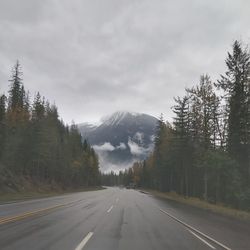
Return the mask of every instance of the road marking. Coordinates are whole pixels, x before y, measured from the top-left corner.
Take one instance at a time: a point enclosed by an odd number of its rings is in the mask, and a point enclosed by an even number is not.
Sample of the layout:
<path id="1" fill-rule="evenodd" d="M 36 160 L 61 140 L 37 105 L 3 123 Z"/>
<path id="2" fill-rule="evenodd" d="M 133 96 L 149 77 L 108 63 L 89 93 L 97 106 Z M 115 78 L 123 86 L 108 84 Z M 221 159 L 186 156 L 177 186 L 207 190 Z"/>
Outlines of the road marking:
<path id="1" fill-rule="evenodd" d="M 70 202 L 57 205 L 50 207 L 37 210 L 33 211 L 31 211 L 16 215 L 5 217 L 0 218 L 0 225 L 21 220 L 29 217 L 38 215 L 47 213 L 52 211 L 53 210 L 63 207 L 69 206 L 77 202 L 82 201 L 82 199 L 80 199 L 78 200 L 72 201 Z"/>
<path id="2" fill-rule="evenodd" d="M 188 231 L 200 240 L 211 248 L 213 249 L 217 249 L 199 236 L 190 230 L 188 230 Z"/>
<path id="3" fill-rule="evenodd" d="M 92 236 L 93 234 L 93 232 L 89 232 L 85 237 L 75 249 L 76 250 L 82 250 L 83 248 L 87 243 Z"/>
<path id="4" fill-rule="evenodd" d="M 2 218 L 0 218 L 0 225 L 5 224 L 10 222 L 14 222 L 20 220 L 33 216 L 46 213 L 59 208 L 65 206 L 65 204 L 62 204 L 58 205 L 47 208 L 37 210 L 13 216 L 6 217 Z"/>
<path id="5" fill-rule="evenodd" d="M 113 209 L 113 205 L 107 210 L 107 214 L 108 213 Z"/>
<path id="6" fill-rule="evenodd" d="M 232 250 L 232 249 L 217 241 L 211 237 L 205 234 L 198 230 L 186 223 L 180 220 L 174 216 L 169 213 L 165 211 L 160 208 L 159 209 L 159 210 L 167 215 L 176 221 L 188 228 L 200 235 L 207 239 L 216 244 L 224 249 L 228 250 Z"/>

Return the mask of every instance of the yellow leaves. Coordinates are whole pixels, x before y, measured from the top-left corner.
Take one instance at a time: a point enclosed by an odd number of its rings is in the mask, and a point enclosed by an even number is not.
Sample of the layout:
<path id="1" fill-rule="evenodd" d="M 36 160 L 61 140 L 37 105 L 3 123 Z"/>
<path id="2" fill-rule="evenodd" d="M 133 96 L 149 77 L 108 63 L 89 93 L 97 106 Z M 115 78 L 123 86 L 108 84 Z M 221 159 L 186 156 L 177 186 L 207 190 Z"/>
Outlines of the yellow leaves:
<path id="1" fill-rule="evenodd" d="M 72 164 L 72 167 L 75 168 L 80 168 L 81 166 L 81 162 L 77 160 L 74 160 Z"/>
<path id="2" fill-rule="evenodd" d="M 137 184 L 138 184 L 140 180 L 140 176 L 138 175 L 134 175 L 133 178 L 133 182 Z"/>
<path id="3" fill-rule="evenodd" d="M 26 124 L 29 120 L 30 119 L 30 115 L 27 111 L 20 107 L 16 107 L 16 108 L 7 112 L 7 121 L 10 127 L 16 127 L 18 125 L 22 125 Z"/>

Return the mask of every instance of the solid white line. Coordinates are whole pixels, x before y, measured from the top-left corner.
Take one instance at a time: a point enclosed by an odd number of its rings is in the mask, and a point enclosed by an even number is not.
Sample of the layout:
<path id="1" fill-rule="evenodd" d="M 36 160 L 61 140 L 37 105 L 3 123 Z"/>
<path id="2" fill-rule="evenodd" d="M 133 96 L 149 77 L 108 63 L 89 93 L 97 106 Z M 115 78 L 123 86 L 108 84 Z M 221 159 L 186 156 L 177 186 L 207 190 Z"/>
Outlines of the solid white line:
<path id="1" fill-rule="evenodd" d="M 188 231 L 200 240 L 211 248 L 213 249 L 217 249 L 216 248 L 200 237 L 196 234 L 190 230 L 188 230 Z"/>
<path id="2" fill-rule="evenodd" d="M 113 205 L 107 210 L 107 214 L 108 213 L 113 209 Z"/>
<path id="3" fill-rule="evenodd" d="M 188 224 L 180 220 L 174 216 L 167 212 L 159 208 L 159 210 L 167 215 L 181 224 L 195 232 L 209 240 L 218 245 L 224 249 L 228 250 L 232 250 L 232 249 L 217 241 L 211 237 L 203 233 L 197 229 L 196 229 Z"/>
<path id="4" fill-rule="evenodd" d="M 76 248 L 75 250 L 82 250 L 83 248 L 92 236 L 93 234 L 93 232 L 89 232 L 85 237 Z"/>

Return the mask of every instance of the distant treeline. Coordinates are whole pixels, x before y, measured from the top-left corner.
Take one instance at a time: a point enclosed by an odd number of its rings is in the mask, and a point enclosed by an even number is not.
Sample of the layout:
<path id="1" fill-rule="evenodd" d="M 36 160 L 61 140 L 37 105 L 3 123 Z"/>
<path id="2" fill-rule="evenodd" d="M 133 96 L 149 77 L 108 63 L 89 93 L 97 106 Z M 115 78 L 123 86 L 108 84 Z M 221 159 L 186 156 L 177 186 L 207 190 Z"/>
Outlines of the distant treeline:
<path id="1" fill-rule="evenodd" d="M 31 179 L 49 183 L 53 182 L 65 187 L 72 187 L 97 185 L 100 181 L 98 158 L 95 152 L 86 141 L 82 142 L 81 136 L 76 125 L 66 126 L 58 117 L 57 107 L 52 105 L 37 93 L 32 103 L 30 102 L 29 93 L 25 91 L 22 79 L 22 74 L 19 62 L 17 62 L 12 73 L 8 95 L 0 94 L 0 186 L 13 185 L 11 177 L 27 177 Z"/>
<path id="2" fill-rule="evenodd" d="M 248 48 L 243 46 L 240 42 L 235 41 L 231 52 L 227 54 L 226 63 L 227 70 L 214 84 L 208 75 L 202 75 L 199 84 L 186 90 L 185 96 L 175 98 L 176 103 L 173 108 L 174 118 L 173 124 L 165 123 L 162 116 L 159 120 L 155 137 L 155 147 L 153 153 L 143 162 L 137 162 L 128 170 L 118 175 L 112 173 L 103 177 L 103 182 L 113 185 L 134 183 L 139 187 L 155 189 L 162 191 L 174 191 L 182 195 L 198 197 L 214 203 L 222 203 L 243 209 L 250 209 L 250 54 Z"/>

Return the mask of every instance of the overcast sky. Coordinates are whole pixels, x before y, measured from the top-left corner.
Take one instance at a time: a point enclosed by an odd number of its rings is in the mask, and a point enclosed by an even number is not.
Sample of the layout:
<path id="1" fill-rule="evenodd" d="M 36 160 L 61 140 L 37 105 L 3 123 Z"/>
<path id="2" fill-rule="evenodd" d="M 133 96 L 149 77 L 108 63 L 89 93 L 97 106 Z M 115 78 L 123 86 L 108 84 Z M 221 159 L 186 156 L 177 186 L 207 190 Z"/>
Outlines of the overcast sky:
<path id="1" fill-rule="evenodd" d="M 246 43 L 250 43 L 250 0 L 196 0 L 191 1 L 181 0 L 6 0 L 0 0 L 0 92 L 6 91 L 11 69 L 17 58 L 21 62 L 25 87 L 33 93 L 39 91 L 58 106 L 61 117 L 69 123 L 73 120 L 77 123 L 88 121 L 96 121 L 102 116 L 118 110 L 124 110 L 148 113 L 158 117 L 160 113 L 164 114 L 166 119 L 170 119 L 172 115 L 171 108 L 173 104 L 173 96 L 184 95 L 184 88 L 197 83 L 201 74 L 209 73 L 214 81 L 225 71 L 224 61 L 227 53 L 235 39 L 240 39 Z"/>

